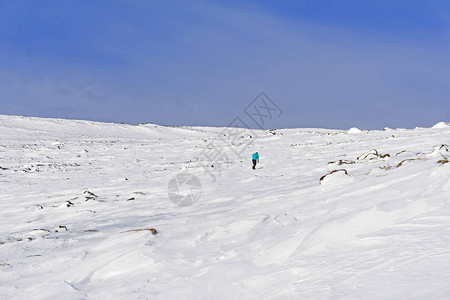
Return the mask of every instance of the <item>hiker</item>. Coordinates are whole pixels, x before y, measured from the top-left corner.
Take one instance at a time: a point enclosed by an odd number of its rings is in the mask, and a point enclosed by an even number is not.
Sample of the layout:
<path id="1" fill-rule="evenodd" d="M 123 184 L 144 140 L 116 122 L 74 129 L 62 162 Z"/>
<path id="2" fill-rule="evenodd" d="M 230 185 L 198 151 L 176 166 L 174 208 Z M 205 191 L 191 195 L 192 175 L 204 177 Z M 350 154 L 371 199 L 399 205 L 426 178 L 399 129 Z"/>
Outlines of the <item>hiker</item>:
<path id="1" fill-rule="evenodd" d="M 257 162 L 259 162 L 259 156 L 258 152 L 254 152 L 256 153 L 252 154 L 252 160 L 253 164 L 252 169 L 255 169 Z"/>

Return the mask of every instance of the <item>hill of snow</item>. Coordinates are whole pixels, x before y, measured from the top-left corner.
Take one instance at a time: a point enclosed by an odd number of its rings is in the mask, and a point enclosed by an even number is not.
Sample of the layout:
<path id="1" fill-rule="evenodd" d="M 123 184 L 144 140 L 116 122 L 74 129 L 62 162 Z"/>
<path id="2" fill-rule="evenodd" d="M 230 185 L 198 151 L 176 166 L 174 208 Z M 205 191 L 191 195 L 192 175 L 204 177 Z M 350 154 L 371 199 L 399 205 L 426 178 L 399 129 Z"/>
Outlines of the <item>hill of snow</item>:
<path id="1" fill-rule="evenodd" d="M 450 123 L 446 122 L 439 122 L 432 127 L 433 128 L 450 128 Z"/>
<path id="2" fill-rule="evenodd" d="M 149 124 L 137 126 L 81 121 L 0 116 L 0 299 L 82 299 L 263 299 L 446 299 L 450 293 L 450 176 L 449 150 L 450 131 L 419 128 L 408 130 L 365 131 L 360 134 L 352 134 L 346 131 L 319 129 L 283 129 L 274 131 L 244 130 L 231 139 L 232 129 L 196 127 L 166 127 Z M 193 174 L 201 183 L 201 195 L 192 206 L 176 206 L 168 197 L 169 184 L 177 174 Z M 251 153 L 259 151 L 260 161 L 256 170 L 251 170 Z M 143 229 L 156 228 L 157 234 Z"/>

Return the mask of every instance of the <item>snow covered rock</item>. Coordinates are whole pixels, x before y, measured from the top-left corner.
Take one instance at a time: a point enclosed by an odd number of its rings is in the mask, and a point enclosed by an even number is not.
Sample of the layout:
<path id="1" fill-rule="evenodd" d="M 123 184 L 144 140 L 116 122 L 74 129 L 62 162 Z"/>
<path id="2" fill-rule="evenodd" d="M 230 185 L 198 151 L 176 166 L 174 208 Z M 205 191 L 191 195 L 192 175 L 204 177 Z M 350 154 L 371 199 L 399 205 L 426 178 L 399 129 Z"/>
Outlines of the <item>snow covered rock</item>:
<path id="1" fill-rule="evenodd" d="M 449 153 L 449 146 L 445 144 L 441 144 L 443 145 L 438 145 L 434 147 L 433 147 L 432 151 L 427 154 L 426 153 L 426 157 L 439 157 L 450 154 Z"/>
<path id="2" fill-rule="evenodd" d="M 450 123 L 448 122 L 440 122 L 436 124 L 431 128 L 437 129 L 438 127 L 439 129 L 444 128 L 450 128 Z"/>
<path id="3" fill-rule="evenodd" d="M 353 127 L 348 130 L 348 134 L 354 134 L 361 133 L 362 131 L 362 130 L 356 127 Z"/>
<path id="4" fill-rule="evenodd" d="M 278 134 L 276 130 L 277 129 L 270 129 L 265 131 L 266 135 L 276 135 Z"/>
<path id="5" fill-rule="evenodd" d="M 334 186 L 340 185 L 348 183 L 353 182 L 354 179 L 350 176 L 348 174 L 347 170 L 343 169 L 338 169 L 332 171 L 325 175 L 320 178 L 319 183 L 322 185 L 326 185 L 331 183 Z"/>

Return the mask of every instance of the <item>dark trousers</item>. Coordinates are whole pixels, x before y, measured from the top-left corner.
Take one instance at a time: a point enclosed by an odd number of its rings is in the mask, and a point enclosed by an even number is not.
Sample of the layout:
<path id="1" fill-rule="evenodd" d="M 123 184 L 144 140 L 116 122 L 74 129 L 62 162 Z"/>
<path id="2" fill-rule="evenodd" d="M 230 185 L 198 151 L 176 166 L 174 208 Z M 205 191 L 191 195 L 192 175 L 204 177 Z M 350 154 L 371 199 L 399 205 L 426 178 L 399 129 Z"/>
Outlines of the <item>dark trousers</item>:
<path id="1" fill-rule="evenodd" d="M 252 159 L 253 164 L 252 168 L 255 169 L 255 168 L 257 161 L 258 160 Z"/>

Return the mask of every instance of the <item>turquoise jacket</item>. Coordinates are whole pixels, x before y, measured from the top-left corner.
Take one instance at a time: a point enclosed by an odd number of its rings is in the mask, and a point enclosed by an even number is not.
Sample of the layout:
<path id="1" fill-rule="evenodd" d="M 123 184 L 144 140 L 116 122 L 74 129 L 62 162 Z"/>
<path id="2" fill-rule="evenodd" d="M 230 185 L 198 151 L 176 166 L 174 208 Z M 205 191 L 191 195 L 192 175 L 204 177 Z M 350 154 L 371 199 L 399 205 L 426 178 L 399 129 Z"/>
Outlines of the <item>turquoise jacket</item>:
<path id="1" fill-rule="evenodd" d="M 255 160 L 259 160 L 259 156 L 258 152 L 254 152 L 256 153 L 252 154 L 252 159 Z"/>

